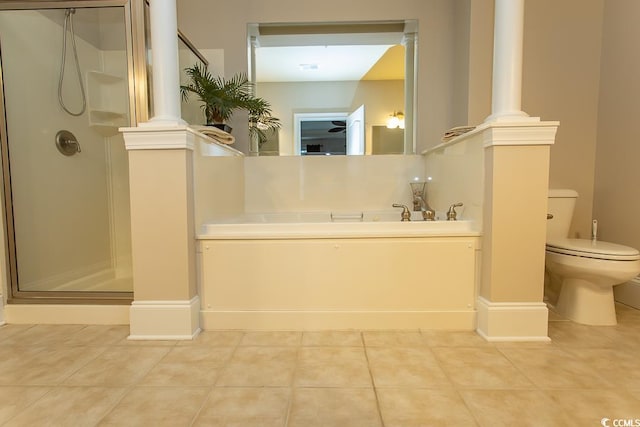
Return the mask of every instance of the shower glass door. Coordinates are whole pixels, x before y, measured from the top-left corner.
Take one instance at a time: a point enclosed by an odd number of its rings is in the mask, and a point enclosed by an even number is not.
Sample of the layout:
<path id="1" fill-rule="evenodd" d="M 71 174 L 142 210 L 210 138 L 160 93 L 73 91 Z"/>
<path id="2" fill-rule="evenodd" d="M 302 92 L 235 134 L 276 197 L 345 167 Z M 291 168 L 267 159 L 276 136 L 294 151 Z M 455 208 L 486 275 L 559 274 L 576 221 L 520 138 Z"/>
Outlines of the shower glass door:
<path id="1" fill-rule="evenodd" d="M 2 164 L 4 183 L 5 237 L 11 289 L 9 301 L 65 299 L 126 301 L 131 298 L 132 284 L 129 203 L 128 162 L 123 138 L 117 128 L 131 125 L 129 80 L 131 60 L 127 12 L 121 2 L 119 7 L 87 7 L 28 10 L 0 10 L 0 58 L 4 116 L 2 124 Z"/>

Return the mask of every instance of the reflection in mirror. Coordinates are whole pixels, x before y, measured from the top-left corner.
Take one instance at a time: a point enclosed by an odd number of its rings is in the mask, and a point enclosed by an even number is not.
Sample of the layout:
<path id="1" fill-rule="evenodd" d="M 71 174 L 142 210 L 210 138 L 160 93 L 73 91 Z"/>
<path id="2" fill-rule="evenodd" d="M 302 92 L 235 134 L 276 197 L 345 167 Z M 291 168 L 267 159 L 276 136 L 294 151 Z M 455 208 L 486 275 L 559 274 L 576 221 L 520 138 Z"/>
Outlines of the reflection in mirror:
<path id="1" fill-rule="evenodd" d="M 346 122 L 348 114 L 346 113 L 334 112 L 336 113 L 302 113 L 294 114 L 294 135 L 296 147 L 296 154 L 305 155 L 343 155 L 347 154 Z"/>
<path id="2" fill-rule="evenodd" d="M 398 127 L 390 128 L 387 126 L 372 126 L 372 154 L 403 154 L 404 146 L 404 129 Z"/>
<path id="3" fill-rule="evenodd" d="M 250 24 L 248 29 L 250 56 L 249 75 L 255 86 L 256 95 L 270 101 L 274 115 L 282 121 L 282 128 L 261 146 L 253 145 L 251 154 L 268 155 L 369 154 L 414 153 L 414 78 L 416 21 L 389 21 L 383 22 L 288 24 Z M 345 121 L 344 142 L 335 142 L 342 135 L 321 135 L 323 141 L 313 141 L 309 135 L 302 135 L 299 119 L 303 115 L 323 115 L 341 113 L 328 120 L 323 133 L 328 134 L 332 121 Z M 389 118 L 403 113 L 405 128 L 394 133 L 374 130 L 386 126 Z M 350 120 L 346 118 L 357 110 L 359 114 Z M 393 143 L 386 143 L 391 134 L 395 135 Z M 305 125 L 319 127 L 319 123 Z"/>
<path id="4" fill-rule="evenodd" d="M 179 29 L 178 31 L 178 56 L 180 85 L 188 84 L 189 78 L 185 70 L 199 63 L 208 66 L 208 62 L 204 57 L 193 45 Z M 182 119 L 191 124 L 203 124 L 203 111 L 200 103 L 193 97 L 186 99 L 181 99 L 181 113 Z"/>

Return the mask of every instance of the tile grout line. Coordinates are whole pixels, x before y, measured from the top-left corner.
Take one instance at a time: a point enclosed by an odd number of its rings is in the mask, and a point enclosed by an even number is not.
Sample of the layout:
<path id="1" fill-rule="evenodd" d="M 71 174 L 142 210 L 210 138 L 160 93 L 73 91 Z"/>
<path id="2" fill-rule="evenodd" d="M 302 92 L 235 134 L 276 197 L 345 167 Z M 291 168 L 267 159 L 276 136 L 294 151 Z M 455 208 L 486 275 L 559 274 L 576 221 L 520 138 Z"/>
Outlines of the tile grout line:
<path id="1" fill-rule="evenodd" d="M 189 425 L 189 426 L 193 426 L 198 419 L 214 391 L 224 369 L 229 365 L 239 346 L 245 333 L 244 331 L 238 341 L 234 344 L 233 349 L 229 355 L 228 359 L 225 362 L 220 368 L 219 372 L 213 384 L 209 386 L 209 390 L 206 394 L 200 406 L 193 416 Z M 226 347 L 216 345 L 208 346 L 204 346 L 209 350 L 213 348 Z"/>
<path id="2" fill-rule="evenodd" d="M 436 364 L 445 377 L 450 383 L 455 393 L 462 402 L 467 409 L 477 426 L 481 426 L 480 420 L 477 417 L 472 409 L 464 398 L 459 387 L 456 383 L 450 376 L 447 371 L 442 365 L 439 358 L 433 350 L 434 348 L 438 348 L 438 346 L 433 346 L 430 342 L 428 338 L 424 335 L 422 330 L 420 330 L 420 334 L 423 338 L 423 340 L 431 353 Z"/>
<path id="3" fill-rule="evenodd" d="M 283 427 L 288 426 L 291 413 L 293 405 L 293 401 L 295 388 L 295 381 L 298 368 L 300 360 L 300 356 L 304 335 L 304 331 L 301 331 L 299 340 L 298 345 L 296 349 L 296 355 L 293 372 L 289 386 L 289 392 L 287 404 L 287 409 L 285 414 Z"/>
<path id="4" fill-rule="evenodd" d="M 367 367 L 369 374 L 372 386 L 372 388 L 376 402 L 376 408 L 379 419 L 382 427 L 385 427 L 385 422 L 382 414 L 378 392 L 371 369 L 368 352 L 367 350 L 368 348 L 365 343 L 364 336 L 362 331 L 360 331 L 360 336 L 362 341 L 365 358 L 367 363 Z"/>
<path id="5" fill-rule="evenodd" d="M 142 375 L 134 381 L 129 384 L 123 385 L 115 387 L 122 387 L 123 391 L 120 397 L 116 399 L 112 406 L 105 412 L 101 418 L 97 421 L 96 426 L 99 426 L 103 420 L 107 418 L 118 406 L 133 389 L 136 388 L 149 372 L 167 356 L 175 346 L 176 345 L 166 346 L 170 349 L 146 371 L 144 375 Z M 114 343 L 115 344 L 107 348 L 118 348 L 119 346 Z M 98 355 L 96 357 L 94 360 L 107 351 L 106 349 Z M 121 348 L 128 348 L 125 344 Z M 98 387 L 105 387 L 104 385 L 102 386 L 95 386 Z M 140 346 L 136 346 L 135 348 L 140 348 Z M 88 387 L 94 387 L 93 385 Z"/>

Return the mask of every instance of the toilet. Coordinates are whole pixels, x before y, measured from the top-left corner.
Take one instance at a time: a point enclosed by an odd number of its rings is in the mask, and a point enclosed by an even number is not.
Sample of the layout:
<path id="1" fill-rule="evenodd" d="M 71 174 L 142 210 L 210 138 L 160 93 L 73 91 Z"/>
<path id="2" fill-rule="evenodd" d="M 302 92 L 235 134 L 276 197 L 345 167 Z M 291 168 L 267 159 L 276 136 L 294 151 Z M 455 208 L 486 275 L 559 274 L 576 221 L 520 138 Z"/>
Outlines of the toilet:
<path id="1" fill-rule="evenodd" d="M 553 190 L 548 193 L 548 211 L 550 215 L 547 224 L 545 267 L 549 276 L 559 279 L 561 285 L 555 309 L 558 314 L 575 322 L 588 325 L 617 325 L 613 292 L 613 286 L 629 281 L 640 273 L 640 253 L 634 248 L 598 240 L 568 238 L 569 232 L 576 200 L 578 196 L 577 192 L 570 190 Z"/>

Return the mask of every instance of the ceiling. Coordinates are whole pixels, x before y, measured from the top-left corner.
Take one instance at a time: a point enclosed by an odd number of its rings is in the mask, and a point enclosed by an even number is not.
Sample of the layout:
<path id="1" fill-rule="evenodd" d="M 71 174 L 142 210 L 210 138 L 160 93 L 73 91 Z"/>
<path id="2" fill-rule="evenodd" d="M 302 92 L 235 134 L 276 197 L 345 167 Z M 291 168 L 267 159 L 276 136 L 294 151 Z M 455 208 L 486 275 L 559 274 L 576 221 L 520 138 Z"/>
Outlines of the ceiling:
<path id="1" fill-rule="evenodd" d="M 340 46 L 298 46 L 268 47 L 256 49 L 256 82 L 293 82 L 316 81 L 358 81 L 363 79 L 392 46 L 388 45 L 344 45 Z M 400 74 L 404 76 L 404 68 L 401 61 L 398 68 L 403 69 Z"/>
<path id="2" fill-rule="evenodd" d="M 326 25 L 269 25 L 262 24 L 249 27 L 249 34 L 255 54 L 255 74 L 257 82 L 349 81 L 372 80 L 404 80 L 404 48 L 401 44 L 404 34 L 401 30 L 405 24 L 355 24 Z"/>

